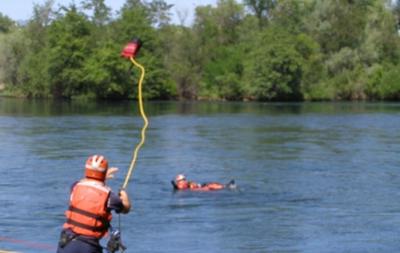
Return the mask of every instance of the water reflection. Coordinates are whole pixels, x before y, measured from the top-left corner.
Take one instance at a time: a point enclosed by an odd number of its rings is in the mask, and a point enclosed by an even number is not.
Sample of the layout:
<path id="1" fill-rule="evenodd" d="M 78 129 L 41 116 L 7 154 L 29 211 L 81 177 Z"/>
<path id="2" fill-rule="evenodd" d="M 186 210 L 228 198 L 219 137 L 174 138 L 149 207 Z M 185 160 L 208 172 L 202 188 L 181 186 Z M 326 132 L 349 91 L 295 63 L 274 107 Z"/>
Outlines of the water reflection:
<path id="1" fill-rule="evenodd" d="M 245 114 L 250 113 L 263 115 L 267 114 L 276 116 L 311 113 L 330 115 L 335 114 L 372 113 L 376 112 L 387 113 L 399 113 L 400 104 L 396 103 L 369 103 L 365 102 L 351 103 L 267 103 L 248 102 L 246 103 L 240 102 L 209 102 L 205 101 L 193 102 L 172 102 L 152 101 L 145 104 L 147 114 L 155 116 L 170 114 L 187 115 L 194 114 L 198 115 L 229 114 Z M 136 101 L 100 101 L 42 100 L 35 100 L 17 99 L 0 97 L 0 115 L 23 116 L 33 115 L 38 116 L 75 115 L 79 114 L 88 115 L 137 115 L 137 111 L 138 107 Z"/>

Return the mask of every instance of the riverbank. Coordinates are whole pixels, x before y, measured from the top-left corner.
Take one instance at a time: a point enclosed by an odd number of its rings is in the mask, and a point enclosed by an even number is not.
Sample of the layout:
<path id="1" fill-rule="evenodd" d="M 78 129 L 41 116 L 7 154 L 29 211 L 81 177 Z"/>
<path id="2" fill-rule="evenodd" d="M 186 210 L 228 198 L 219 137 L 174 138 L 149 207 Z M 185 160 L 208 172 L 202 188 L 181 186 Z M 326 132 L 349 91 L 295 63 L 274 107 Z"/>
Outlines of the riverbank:
<path id="1" fill-rule="evenodd" d="M 179 98 L 159 99 L 155 98 L 151 99 L 147 99 L 147 101 L 160 101 L 183 102 L 249 102 L 257 102 L 280 103 L 291 103 L 314 102 L 400 102 L 400 95 L 398 98 L 384 99 L 370 98 L 365 96 L 359 97 L 355 97 L 348 99 L 344 98 L 338 99 L 331 98 L 333 99 L 326 98 L 324 99 L 313 99 L 285 100 L 261 100 L 254 97 L 246 97 L 239 99 L 235 99 L 219 98 L 214 96 L 210 97 L 204 96 L 200 96 L 195 98 L 190 99 L 184 98 Z M 138 98 L 97 98 L 94 94 L 84 95 L 78 95 L 67 98 L 54 98 L 53 96 L 37 97 L 30 97 L 25 94 L 21 91 L 17 89 L 7 89 L 4 84 L 0 84 L 0 97 L 14 98 L 21 99 L 47 99 L 61 101 L 67 100 L 70 101 L 108 101 L 112 102 L 119 101 L 133 101 Z"/>

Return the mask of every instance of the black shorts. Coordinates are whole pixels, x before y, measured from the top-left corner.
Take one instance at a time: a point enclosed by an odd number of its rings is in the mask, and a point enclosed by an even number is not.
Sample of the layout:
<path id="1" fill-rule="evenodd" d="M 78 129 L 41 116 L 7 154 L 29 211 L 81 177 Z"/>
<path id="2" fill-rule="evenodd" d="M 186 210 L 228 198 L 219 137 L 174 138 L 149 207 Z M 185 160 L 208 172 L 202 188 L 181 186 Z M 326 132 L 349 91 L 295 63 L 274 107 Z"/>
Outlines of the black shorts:
<path id="1" fill-rule="evenodd" d="M 79 236 L 73 235 L 71 231 L 66 230 L 68 231 L 64 231 L 61 233 L 66 233 L 73 236 L 73 239 L 69 241 L 62 247 L 59 244 L 57 251 L 57 253 L 102 253 L 103 249 L 99 243 L 98 239 Z"/>

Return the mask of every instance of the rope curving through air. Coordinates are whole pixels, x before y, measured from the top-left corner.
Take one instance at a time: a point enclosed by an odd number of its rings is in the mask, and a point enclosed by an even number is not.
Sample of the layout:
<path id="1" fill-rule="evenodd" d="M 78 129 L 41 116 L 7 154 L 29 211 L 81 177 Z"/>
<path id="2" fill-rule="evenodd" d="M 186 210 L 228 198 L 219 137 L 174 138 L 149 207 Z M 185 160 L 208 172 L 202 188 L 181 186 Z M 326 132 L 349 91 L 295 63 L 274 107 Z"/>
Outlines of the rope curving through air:
<path id="1" fill-rule="evenodd" d="M 144 123 L 142 128 L 141 131 L 141 137 L 140 141 L 136 146 L 134 150 L 131 162 L 122 187 L 122 189 L 126 189 L 127 186 L 130 179 L 135 166 L 140 148 L 142 147 L 145 142 L 146 138 L 146 130 L 148 126 L 148 120 L 144 110 L 142 92 L 142 83 L 144 79 L 145 74 L 145 70 L 144 67 L 137 62 L 135 60 L 133 57 L 130 57 L 131 62 L 137 67 L 141 70 L 141 73 L 138 85 L 138 101 L 140 113 Z"/>

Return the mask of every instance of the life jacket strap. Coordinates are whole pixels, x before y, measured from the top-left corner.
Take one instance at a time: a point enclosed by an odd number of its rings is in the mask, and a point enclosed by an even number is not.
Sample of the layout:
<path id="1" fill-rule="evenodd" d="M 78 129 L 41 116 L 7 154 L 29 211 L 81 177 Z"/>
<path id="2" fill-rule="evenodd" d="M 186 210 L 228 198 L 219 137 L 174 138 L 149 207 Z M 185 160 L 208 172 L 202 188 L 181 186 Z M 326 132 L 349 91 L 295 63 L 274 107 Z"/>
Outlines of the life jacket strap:
<path id="1" fill-rule="evenodd" d="M 84 229 L 96 232 L 102 232 L 106 230 L 108 228 L 104 225 L 99 227 L 92 226 L 85 224 L 81 223 L 71 219 L 67 219 L 67 223 Z"/>
<path id="2" fill-rule="evenodd" d="M 69 206 L 69 211 L 77 213 L 88 217 L 93 218 L 97 220 L 103 220 L 103 217 L 100 216 L 84 210 L 82 209 L 71 206 Z"/>
<path id="3" fill-rule="evenodd" d="M 69 218 L 67 219 L 67 223 L 76 226 L 89 230 L 93 231 L 98 232 L 106 231 L 109 227 L 110 225 L 108 220 L 103 217 L 81 209 L 71 206 L 69 206 L 69 211 L 77 213 L 100 221 L 103 225 L 98 227 L 96 226 L 92 226 L 78 222 Z"/>

